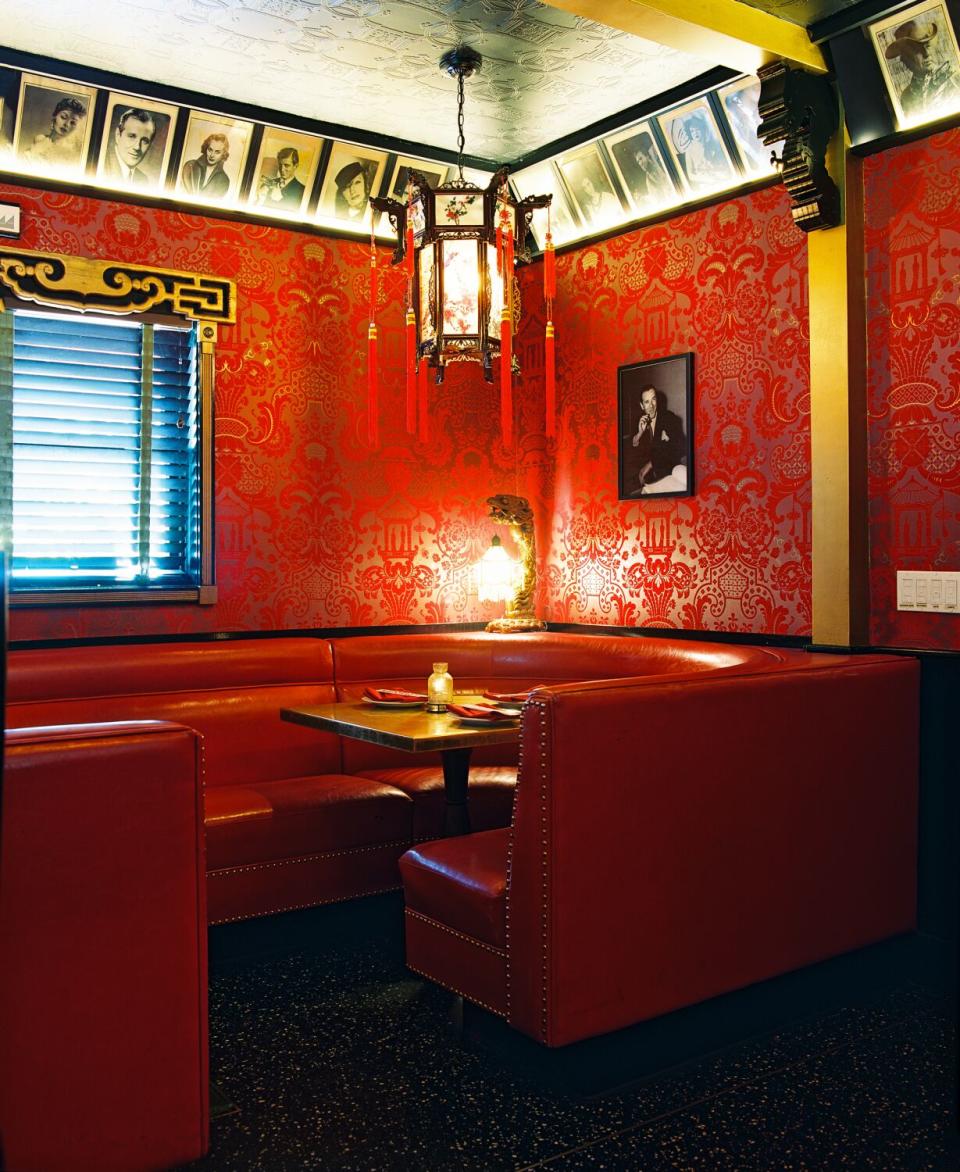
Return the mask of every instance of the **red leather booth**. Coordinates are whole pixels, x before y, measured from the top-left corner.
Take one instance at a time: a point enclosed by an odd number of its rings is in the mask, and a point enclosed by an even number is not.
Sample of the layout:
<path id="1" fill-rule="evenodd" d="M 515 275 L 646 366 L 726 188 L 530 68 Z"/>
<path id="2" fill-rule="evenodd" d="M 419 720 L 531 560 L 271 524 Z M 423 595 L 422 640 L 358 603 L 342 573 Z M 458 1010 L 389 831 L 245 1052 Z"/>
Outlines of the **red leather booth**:
<path id="1" fill-rule="evenodd" d="M 674 639 L 552 633 L 501 635 L 479 632 L 443 632 L 330 638 L 295 637 L 14 649 L 8 656 L 7 725 L 15 727 L 94 721 L 165 719 L 192 727 L 203 735 L 206 763 L 205 812 L 210 923 L 235 920 L 396 889 L 400 883 L 397 860 L 412 844 L 441 834 L 444 805 L 439 757 L 391 750 L 282 721 L 279 710 L 360 697 L 366 683 L 423 687 L 434 661 L 448 661 L 458 690 L 514 690 L 538 685 L 620 677 L 677 678 L 680 674 L 719 675 L 766 672 L 788 665 L 807 666 L 820 658 L 802 651 Z M 471 819 L 477 829 L 494 829 L 510 824 L 518 755 L 515 745 L 476 753 L 471 769 Z"/>
<path id="2" fill-rule="evenodd" d="M 511 827 L 420 845 L 400 859 L 406 902 L 406 957 L 410 968 L 505 1018 L 514 1028 L 551 1047 L 618 1029 L 916 928 L 919 664 L 891 656 L 814 656 L 805 663 L 755 675 L 705 674 L 575 684 L 538 689 L 524 709 L 518 781 Z"/>
<path id="3" fill-rule="evenodd" d="M 199 737 L 192 730 L 159 722 L 20 729 L 6 734 L 0 920 L 4 956 L 0 968 L 0 1143 L 8 1172 L 138 1172 L 187 1162 L 202 1155 L 208 1144 L 207 991 L 205 878 Z"/>

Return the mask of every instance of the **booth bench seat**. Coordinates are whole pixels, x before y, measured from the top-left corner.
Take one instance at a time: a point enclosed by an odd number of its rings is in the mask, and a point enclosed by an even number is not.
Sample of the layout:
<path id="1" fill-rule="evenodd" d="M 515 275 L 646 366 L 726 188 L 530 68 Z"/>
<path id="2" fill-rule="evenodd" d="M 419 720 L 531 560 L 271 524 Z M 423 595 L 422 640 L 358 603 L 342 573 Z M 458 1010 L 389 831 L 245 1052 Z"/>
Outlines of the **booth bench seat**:
<path id="1" fill-rule="evenodd" d="M 13 727 L 156 719 L 187 725 L 203 735 L 206 763 L 205 809 L 209 916 L 214 923 L 351 898 L 399 887 L 398 859 L 412 844 L 440 836 L 444 808 L 442 775 L 438 755 L 404 753 L 281 721 L 279 710 L 359 698 L 367 684 L 423 688 L 434 661 L 446 661 L 460 691 L 507 691 L 596 679 L 756 673 L 812 664 L 818 657 L 799 651 L 672 639 L 554 633 L 499 635 L 482 632 L 441 632 L 337 638 L 287 637 L 12 649 L 8 657 L 7 725 Z M 501 828 L 510 823 L 517 768 L 516 745 L 476 752 L 471 771 L 471 818 L 477 830 Z"/>
<path id="2" fill-rule="evenodd" d="M 519 1031 L 552 1048 L 619 1029 L 916 928 L 919 663 L 891 656 L 825 656 L 765 673 L 692 675 L 592 682 L 539 689 L 524 708 L 518 780 L 511 827 L 419 845 L 400 859 L 406 902 L 406 945 L 408 967 L 501 1016 Z"/>

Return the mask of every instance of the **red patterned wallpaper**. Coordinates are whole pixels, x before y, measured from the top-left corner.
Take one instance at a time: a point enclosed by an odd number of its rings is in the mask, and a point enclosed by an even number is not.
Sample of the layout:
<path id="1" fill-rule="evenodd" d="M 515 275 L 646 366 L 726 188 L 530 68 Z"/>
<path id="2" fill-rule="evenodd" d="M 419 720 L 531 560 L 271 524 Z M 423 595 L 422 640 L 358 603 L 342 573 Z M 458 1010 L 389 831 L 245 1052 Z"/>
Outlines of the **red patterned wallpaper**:
<path id="1" fill-rule="evenodd" d="M 15 610 L 10 618 L 13 639 L 487 620 L 500 608 L 477 602 L 470 568 L 497 530 L 487 518 L 486 495 L 519 492 L 534 503 L 542 565 L 540 607 L 549 620 L 795 634 L 810 630 L 809 472 L 805 247 L 780 189 L 771 189 L 566 254 L 558 260 L 558 436 L 544 437 L 540 265 L 521 278 L 528 319 L 517 345 L 527 373 L 517 387 L 516 447 L 507 451 L 499 438 L 499 393 L 471 366 L 452 367 L 442 388 L 431 387 L 429 436 L 409 437 L 404 424 L 401 317 L 396 301 L 380 313 L 381 377 L 380 447 L 372 451 L 366 440 L 367 246 L 287 229 L 2 185 L 0 195 L 22 204 L 25 247 L 219 273 L 238 282 L 238 323 L 221 329 L 217 359 L 216 496 L 219 603 L 210 607 L 187 605 Z M 689 349 L 695 352 L 696 497 L 617 502 L 616 366 Z M 400 291 L 395 270 L 386 281 L 392 295 Z"/>
<path id="2" fill-rule="evenodd" d="M 871 572 L 871 642 L 883 645 L 960 650 L 960 620 L 956 617 L 896 611 L 896 569 L 960 570 L 960 312 L 960 131 L 953 130 L 870 157 L 865 163 L 868 329 L 869 472 Z"/>
<path id="3" fill-rule="evenodd" d="M 431 427 L 426 441 L 407 436 L 403 411 L 401 312 L 393 305 L 380 314 L 381 378 L 380 448 L 372 451 L 367 442 L 366 353 L 369 246 L 297 231 L 3 185 L 0 196 L 22 204 L 25 247 L 228 275 L 238 283 L 238 324 L 221 328 L 216 361 L 216 482 L 217 604 L 13 610 L 10 625 L 12 639 L 488 620 L 503 608 L 477 602 L 469 569 L 496 530 L 486 517 L 485 496 L 516 484 L 515 456 L 498 442 L 498 392 L 465 366 L 451 368 L 443 388 L 430 387 Z M 402 289 L 396 270 L 387 270 L 386 286 L 394 296 Z"/>
<path id="4" fill-rule="evenodd" d="M 549 495 L 539 531 L 547 536 L 545 617 L 558 621 L 802 635 L 810 633 L 809 359 L 805 238 L 793 225 L 783 189 L 771 188 L 560 256 L 557 267 L 558 436 Z M 617 498 L 617 366 L 689 351 L 694 353 L 694 421 L 696 496 L 619 502 Z M 542 375 L 528 385 L 533 401 L 542 402 Z M 542 311 L 530 328 L 542 334 Z M 540 303 L 531 289 L 525 300 Z"/>

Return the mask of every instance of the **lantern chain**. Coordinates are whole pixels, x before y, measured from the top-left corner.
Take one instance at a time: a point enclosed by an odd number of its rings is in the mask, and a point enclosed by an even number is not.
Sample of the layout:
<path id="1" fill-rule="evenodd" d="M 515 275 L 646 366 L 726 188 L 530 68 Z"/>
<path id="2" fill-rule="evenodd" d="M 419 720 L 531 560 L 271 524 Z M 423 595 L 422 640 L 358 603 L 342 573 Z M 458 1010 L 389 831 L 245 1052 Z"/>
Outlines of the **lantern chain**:
<path id="1" fill-rule="evenodd" d="M 458 74 L 458 156 L 457 160 L 460 184 L 464 183 L 463 164 L 463 152 L 465 143 L 464 122 L 464 73 L 461 69 Z"/>

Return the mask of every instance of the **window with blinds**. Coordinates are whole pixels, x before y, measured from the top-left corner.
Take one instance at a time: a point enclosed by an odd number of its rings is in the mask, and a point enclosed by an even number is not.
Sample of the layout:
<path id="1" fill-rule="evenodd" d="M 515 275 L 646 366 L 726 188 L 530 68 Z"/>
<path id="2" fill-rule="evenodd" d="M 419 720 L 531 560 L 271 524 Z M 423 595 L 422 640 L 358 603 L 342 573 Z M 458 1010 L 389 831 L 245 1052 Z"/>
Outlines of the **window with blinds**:
<path id="1" fill-rule="evenodd" d="M 140 590 L 189 587 L 200 584 L 201 497 L 200 388 L 195 327 L 159 325 L 142 321 L 15 309 L 0 314 L 0 397 L 4 397 L 12 469 L 6 494 L 12 527 L 11 594 L 19 592 Z"/>

